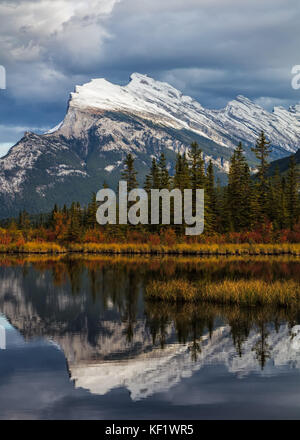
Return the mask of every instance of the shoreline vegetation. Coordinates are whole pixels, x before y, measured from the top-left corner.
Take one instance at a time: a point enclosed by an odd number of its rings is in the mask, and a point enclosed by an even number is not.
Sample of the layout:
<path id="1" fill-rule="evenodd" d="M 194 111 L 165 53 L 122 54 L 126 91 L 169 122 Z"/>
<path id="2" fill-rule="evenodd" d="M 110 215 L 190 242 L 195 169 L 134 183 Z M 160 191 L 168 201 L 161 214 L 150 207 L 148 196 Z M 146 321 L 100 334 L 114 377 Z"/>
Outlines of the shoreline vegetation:
<path id="1" fill-rule="evenodd" d="M 217 256 L 232 256 L 236 255 L 241 256 L 282 255 L 291 255 L 296 257 L 300 257 L 300 243 L 282 243 L 276 244 L 242 243 L 238 244 L 234 243 L 207 244 L 203 243 L 177 243 L 170 245 L 146 243 L 72 243 L 62 244 L 50 242 L 43 242 L 33 241 L 31 242 L 18 242 L 14 243 L 0 244 L 0 253 L 5 254 L 70 254 L 74 253 L 87 254 L 109 254 L 118 255 L 122 254 L 137 255 L 191 255 L 204 256 L 208 255 Z"/>
<path id="2" fill-rule="evenodd" d="M 73 202 L 70 207 L 55 205 L 51 212 L 30 215 L 25 211 L 20 212 L 18 218 L 10 218 L 0 222 L 0 253 L 18 254 L 64 254 L 68 253 L 126 255 L 172 255 L 221 256 L 238 255 L 242 256 L 269 255 L 285 255 L 300 256 L 300 223 L 299 172 L 294 156 L 291 156 L 288 174 L 281 176 L 278 169 L 274 176 L 268 174 L 268 158 L 271 148 L 262 131 L 253 150 L 258 160 L 256 176 L 252 176 L 245 157 L 245 153 L 241 142 L 231 156 L 227 185 L 223 187 L 220 182 L 216 185 L 213 162 L 206 163 L 201 149 L 197 143 L 192 143 L 187 154 L 179 154 L 173 167 L 173 176 L 167 158 L 162 152 L 158 161 L 154 158 L 143 185 L 148 198 L 148 209 L 144 208 L 147 215 L 142 216 L 141 206 L 137 207 L 127 200 L 127 207 L 136 210 L 136 218 L 141 220 L 134 224 L 97 222 L 97 212 L 100 207 L 95 192 L 87 206 L 83 206 L 78 202 Z M 174 202 L 169 192 L 178 189 L 182 192 L 186 189 L 192 190 L 193 196 L 191 206 L 192 216 L 196 219 L 196 191 L 200 189 L 204 190 L 204 229 L 203 234 L 192 236 L 185 235 L 185 214 L 179 223 L 175 217 Z M 138 187 L 137 172 L 134 165 L 134 157 L 129 153 L 124 162 L 122 180 L 126 181 L 128 193 Z M 166 190 L 168 194 L 168 219 L 164 217 L 165 198 L 161 195 L 157 222 L 152 223 L 152 190 Z M 120 206 L 115 205 L 115 214 L 120 213 Z M 108 187 L 103 181 L 103 189 Z"/>
<path id="3" fill-rule="evenodd" d="M 258 306 L 269 305 L 281 307 L 291 307 L 300 304 L 300 285 L 297 281 L 291 280 L 279 280 L 268 282 L 261 280 L 225 280 L 217 282 L 202 282 L 204 281 L 191 282 L 184 280 L 175 279 L 167 281 L 153 281 L 149 283 L 146 289 L 146 300 L 159 301 L 167 303 L 210 303 L 224 305 L 251 306 Z"/>
<path id="4" fill-rule="evenodd" d="M 145 281 L 143 287 L 145 301 L 164 307 L 192 306 L 205 308 L 207 304 L 237 307 L 252 307 L 269 306 L 289 309 L 294 313 L 300 306 L 299 258 L 300 254 L 300 219 L 299 174 L 295 158 L 291 156 L 288 174 L 281 176 L 278 169 L 274 176 L 269 176 L 267 159 L 270 151 L 270 145 L 262 132 L 253 150 L 259 162 L 257 175 L 252 178 L 241 143 L 235 151 L 230 161 L 227 187 L 216 186 L 212 161 L 206 166 L 201 149 L 193 142 L 188 156 L 177 154 L 174 176 L 170 176 L 166 158 L 162 152 L 159 162 L 154 159 L 144 184 L 145 191 L 151 195 L 152 189 L 192 189 L 195 196 L 197 189 L 204 189 L 205 195 L 204 217 L 205 221 L 204 233 L 197 236 L 186 236 L 184 223 L 176 224 L 173 212 L 169 224 L 151 224 L 151 201 L 148 197 L 148 224 L 125 225 L 121 224 L 97 224 L 96 216 L 99 207 L 95 193 L 88 205 L 82 207 L 78 201 L 62 208 L 55 205 L 51 213 L 30 217 L 26 211 L 20 212 L 18 219 L 8 219 L 0 223 L 0 265 L 14 264 L 11 259 L 20 260 L 28 258 L 35 267 L 52 272 L 57 286 L 69 279 L 73 292 L 79 292 L 80 275 L 84 269 L 80 259 L 93 260 L 85 262 L 90 277 L 92 289 L 96 296 L 96 274 L 104 276 L 106 264 L 113 265 L 103 259 L 118 261 L 119 276 L 124 271 L 132 282 L 128 291 L 137 298 L 142 274 Z M 126 157 L 122 177 L 127 183 L 129 192 L 138 187 L 137 172 L 134 167 L 134 159 L 130 154 Z M 159 211 L 159 221 L 163 223 L 162 201 Z M 275 258 L 295 261 L 275 263 Z M 195 199 L 191 211 L 196 212 Z"/>

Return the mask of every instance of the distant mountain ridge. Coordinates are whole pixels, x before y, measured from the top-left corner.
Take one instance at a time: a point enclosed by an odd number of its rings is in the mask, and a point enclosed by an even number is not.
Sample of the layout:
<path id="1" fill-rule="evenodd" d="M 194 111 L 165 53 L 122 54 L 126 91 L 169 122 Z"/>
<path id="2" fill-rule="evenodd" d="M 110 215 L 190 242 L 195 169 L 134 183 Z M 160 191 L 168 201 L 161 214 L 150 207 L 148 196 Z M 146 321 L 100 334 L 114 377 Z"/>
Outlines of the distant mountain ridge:
<path id="1" fill-rule="evenodd" d="M 300 148 L 296 153 L 287 157 L 282 158 L 272 162 L 270 165 L 269 172 L 270 175 L 274 175 L 277 169 L 279 170 L 280 174 L 286 174 L 289 168 L 290 158 L 294 156 L 295 162 L 300 172 Z"/>
<path id="2" fill-rule="evenodd" d="M 141 183 L 153 157 L 158 158 L 163 151 L 171 170 L 178 152 L 186 152 L 192 141 L 197 141 L 204 152 L 206 164 L 211 158 L 217 175 L 222 179 L 228 170 L 230 156 L 239 141 L 244 143 L 247 158 L 251 166 L 255 166 L 255 158 L 250 148 L 255 142 L 261 130 L 265 131 L 266 137 L 271 141 L 273 148 L 271 159 L 275 160 L 297 151 L 300 144 L 300 104 L 287 109 L 275 107 L 273 113 L 268 112 L 250 100 L 240 95 L 222 110 L 209 110 L 190 97 L 184 95 L 169 84 L 157 81 L 145 75 L 134 73 L 128 85 L 124 86 L 115 85 L 103 79 L 96 79 L 82 86 L 77 86 L 70 98 L 67 112 L 64 120 L 53 129 L 43 135 L 28 133 L 0 160 L 0 205 L 2 218 L 17 215 L 20 210 L 25 209 L 31 213 L 46 212 L 56 203 L 61 205 L 76 200 L 86 204 L 92 192 L 98 190 L 105 180 L 112 187 L 116 186 L 126 154 L 131 152 L 134 156 Z"/>

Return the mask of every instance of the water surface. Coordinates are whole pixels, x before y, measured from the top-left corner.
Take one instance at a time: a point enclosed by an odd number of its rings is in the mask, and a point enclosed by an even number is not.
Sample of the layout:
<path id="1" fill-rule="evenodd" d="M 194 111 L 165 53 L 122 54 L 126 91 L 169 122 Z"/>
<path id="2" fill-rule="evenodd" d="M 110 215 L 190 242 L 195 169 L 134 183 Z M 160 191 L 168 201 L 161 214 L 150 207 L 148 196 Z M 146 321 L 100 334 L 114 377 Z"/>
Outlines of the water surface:
<path id="1" fill-rule="evenodd" d="M 300 260 L 284 258 L 229 259 L 170 258 L 82 257 L 56 257 L 0 258 L 0 418 L 44 419 L 173 419 L 300 418 L 300 310 L 295 309 L 219 307 L 206 304 L 196 305 L 168 305 L 160 303 L 150 303 L 144 300 L 145 286 L 153 279 L 185 278 L 189 280 L 204 279 L 209 282 L 226 279 L 300 280 Z"/>

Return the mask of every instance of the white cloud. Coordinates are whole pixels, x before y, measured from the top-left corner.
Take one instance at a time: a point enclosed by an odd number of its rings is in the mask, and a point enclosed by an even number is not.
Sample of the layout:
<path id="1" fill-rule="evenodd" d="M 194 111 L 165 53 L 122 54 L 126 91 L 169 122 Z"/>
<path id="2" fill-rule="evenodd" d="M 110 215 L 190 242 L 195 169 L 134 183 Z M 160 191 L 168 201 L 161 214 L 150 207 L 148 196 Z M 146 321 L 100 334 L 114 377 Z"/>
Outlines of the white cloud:
<path id="1" fill-rule="evenodd" d="M 287 99 L 282 99 L 271 97 L 266 97 L 262 96 L 254 100 L 256 104 L 270 111 L 276 106 L 288 107 L 290 103 L 291 102 Z"/>
<path id="2" fill-rule="evenodd" d="M 52 90 L 54 81 L 64 81 L 64 72 L 66 65 L 80 69 L 80 66 L 87 68 L 101 60 L 101 52 L 104 41 L 111 36 L 106 29 L 106 21 L 112 12 L 114 7 L 120 0 L 52 0 L 30 1 L 22 0 L 20 1 L 5 1 L 0 4 L 0 56 L 1 64 L 5 65 L 9 73 L 11 90 L 13 95 L 23 98 L 27 95 L 31 99 L 33 94 L 39 97 L 41 89 L 47 82 Z"/>
<path id="3" fill-rule="evenodd" d="M 52 125 L 62 119 L 69 93 L 75 85 L 89 81 L 93 77 L 105 77 L 114 82 L 125 83 L 132 72 L 137 71 L 171 83 L 185 93 L 198 99 L 202 105 L 214 108 L 221 108 L 238 94 L 243 94 L 268 107 L 272 103 L 294 103 L 300 100 L 300 94 L 291 88 L 291 67 L 299 62 L 299 50 L 300 38 L 299 29 L 300 9 L 299 0 L 244 0 L 242 6 L 239 0 L 48 0 L 1 0 L 0 5 L 0 64 L 7 68 L 7 90 L 0 94 L 0 110 L 1 124 L 30 125 Z M 1 142 L 9 142 L 12 138 L 3 136 L 0 129 Z"/>

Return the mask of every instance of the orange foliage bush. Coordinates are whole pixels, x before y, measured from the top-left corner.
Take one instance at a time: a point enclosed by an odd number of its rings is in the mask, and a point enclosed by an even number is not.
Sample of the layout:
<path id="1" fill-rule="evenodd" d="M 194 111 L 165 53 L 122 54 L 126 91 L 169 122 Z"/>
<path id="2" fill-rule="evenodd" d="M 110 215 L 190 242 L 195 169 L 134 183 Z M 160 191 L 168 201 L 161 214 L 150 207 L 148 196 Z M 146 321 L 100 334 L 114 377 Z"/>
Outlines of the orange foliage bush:
<path id="1" fill-rule="evenodd" d="M 174 245 L 177 241 L 177 239 L 175 231 L 172 229 L 167 229 L 162 235 L 162 239 L 163 243 L 170 247 Z"/>
<path id="2" fill-rule="evenodd" d="M 86 243 L 101 243 L 105 242 L 105 238 L 103 234 L 103 233 L 96 229 L 94 229 L 86 231 L 83 237 L 83 242 Z"/>
<path id="3" fill-rule="evenodd" d="M 149 236 L 148 243 L 154 246 L 160 245 L 160 238 L 158 234 L 150 234 Z"/>

